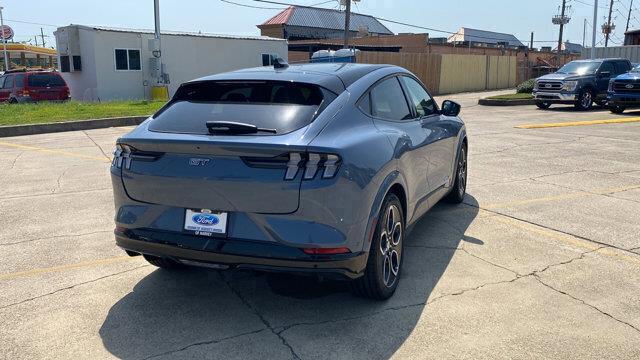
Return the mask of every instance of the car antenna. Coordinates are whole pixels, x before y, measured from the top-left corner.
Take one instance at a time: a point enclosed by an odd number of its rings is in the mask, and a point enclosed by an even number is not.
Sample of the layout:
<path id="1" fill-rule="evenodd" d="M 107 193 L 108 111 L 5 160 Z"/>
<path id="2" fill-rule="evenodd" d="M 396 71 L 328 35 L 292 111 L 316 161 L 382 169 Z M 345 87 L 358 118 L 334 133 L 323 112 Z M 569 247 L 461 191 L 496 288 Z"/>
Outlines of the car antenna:
<path id="1" fill-rule="evenodd" d="M 281 69 L 288 68 L 289 66 L 288 62 L 281 58 L 277 58 L 273 61 L 273 65 L 275 69 Z"/>

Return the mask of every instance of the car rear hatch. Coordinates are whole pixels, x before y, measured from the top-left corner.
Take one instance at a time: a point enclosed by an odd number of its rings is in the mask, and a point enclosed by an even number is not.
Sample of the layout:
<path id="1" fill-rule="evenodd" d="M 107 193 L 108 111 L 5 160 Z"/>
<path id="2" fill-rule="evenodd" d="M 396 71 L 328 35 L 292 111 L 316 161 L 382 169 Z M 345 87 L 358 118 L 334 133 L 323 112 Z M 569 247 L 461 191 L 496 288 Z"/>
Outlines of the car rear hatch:
<path id="1" fill-rule="evenodd" d="M 120 139 L 114 163 L 122 169 L 122 180 L 128 196 L 137 201 L 185 208 L 281 214 L 295 212 L 298 207 L 300 183 L 303 175 L 299 170 L 306 158 L 305 143 L 298 141 L 303 131 L 336 95 L 327 90 L 311 85 L 266 81 L 243 81 L 223 82 L 208 81 L 183 85 L 168 104 L 146 124 L 147 128 Z"/>
<path id="2" fill-rule="evenodd" d="M 44 73 L 33 73 L 28 75 L 26 88 L 31 98 L 38 101 L 57 100 L 65 100 L 68 96 L 68 89 L 65 82 L 59 74 L 42 72 Z"/>

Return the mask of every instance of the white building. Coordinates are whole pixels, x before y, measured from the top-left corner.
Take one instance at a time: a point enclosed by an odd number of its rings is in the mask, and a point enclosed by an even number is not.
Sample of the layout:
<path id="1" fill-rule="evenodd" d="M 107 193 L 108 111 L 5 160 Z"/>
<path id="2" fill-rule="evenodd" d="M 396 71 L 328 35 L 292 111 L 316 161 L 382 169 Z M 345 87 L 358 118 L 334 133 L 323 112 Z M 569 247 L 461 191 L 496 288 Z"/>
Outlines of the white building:
<path id="1" fill-rule="evenodd" d="M 152 53 L 154 42 L 148 40 L 154 38 L 153 31 L 74 25 L 58 28 L 55 33 L 59 59 L 59 70 L 70 88 L 72 99 L 90 101 L 122 99 L 150 99 L 151 87 L 156 85 L 156 73 L 152 70 L 156 62 Z M 169 95 L 173 94 L 181 83 L 203 76 L 250 67 L 269 65 L 274 57 L 288 58 L 288 49 L 286 40 L 266 37 L 252 37 L 179 32 L 162 32 L 161 38 L 163 71 L 169 75 Z"/>

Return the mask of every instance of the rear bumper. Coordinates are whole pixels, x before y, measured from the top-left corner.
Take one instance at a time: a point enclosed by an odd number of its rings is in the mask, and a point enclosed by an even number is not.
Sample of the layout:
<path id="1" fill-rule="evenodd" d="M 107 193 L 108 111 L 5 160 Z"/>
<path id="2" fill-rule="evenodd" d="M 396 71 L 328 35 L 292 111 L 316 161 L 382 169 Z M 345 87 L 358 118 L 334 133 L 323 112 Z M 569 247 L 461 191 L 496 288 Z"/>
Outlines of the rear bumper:
<path id="1" fill-rule="evenodd" d="M 537 91 L 539 92 L 533 92 L 533 95 L 536 101 L 537 100 L 552 103 L 574 103 L 577 99 L 577 94 L 571 93 L 547 92 L 543 92 Z"/>
<path id="2" fill-rule="evenodd" d="M 337 255 L 307 255 L 301 249 L 274 243 L 264 243 L 229 239 L 207 238 L 192 235 L 144 230 L 129 230 L 125 232 L 115 231 L 116 244 L 126 251 L 171 259 L 193 265 L 226 269 L 251 269 L 264 271 L 313 274 L 345 279 L 354 279 L 363 275 L 367 260 L 367 254 L 363 252 Z"/>

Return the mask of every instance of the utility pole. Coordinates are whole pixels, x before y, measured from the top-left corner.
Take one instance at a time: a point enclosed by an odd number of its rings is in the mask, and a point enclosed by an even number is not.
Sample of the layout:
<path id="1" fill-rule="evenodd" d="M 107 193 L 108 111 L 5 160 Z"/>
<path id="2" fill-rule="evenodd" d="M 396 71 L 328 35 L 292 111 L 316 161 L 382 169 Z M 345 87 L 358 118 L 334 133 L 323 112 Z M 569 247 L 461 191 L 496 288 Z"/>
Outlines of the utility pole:
<path id="1" fill-rule="evenodd" d="M 562 51 L 562 45 L 564 25 L 568 24 L 571 18 L 565 15 L 567 7 L 566 4 L 566 0 L 562 0 L 561 10 L 561 14 L 557 15 L 552 18 L 552 23 L 559 26 L 559 34 L 558 45 L 557 49 L 559 55 Z"/>
<path id="2" fill-rule="evenodd" d="M 586 37 L 587 20 L 585 17 L 583 25 L 583 39 L 582 44 L 583 48 L 585 47 Z"/>
<path id="3" fill-rule="evenodd" d="M 344 47 L 345 49 L 349 47 L 349 34 L 350 26 L 351 6 L 351 0 L 346 0 L 345 19 L 345 24 L 344 43 Z"/>
<path id="4" fill-rule="evenodd" d="M 594 0 L 594 10 L 592 28 L 592 42 L 590 58 L 595 60 L 596 54 L 596 50 L 595 48 L 596 44 L 597 26 L 598 4 L 598 0 Z"/>
<path id="5" fill-rule="evenodd" d="M 633 5 L 633 0 L 630 0 L 630 3 L 628 16 L 626 25 L 625 34 L 629 29 L 630 19 L 631 17 Z"/>
<path id="6" fill-rule="evenodd" d="M 41 43 L 42 43 L 42 47 L 46 47 L 45 37 L 47 37 L 44 34 L 43 29 L 41 26 L 41 35 L 40 35 L 42 40 Z"/>
<path id="7" fill-rule="evenodd" d="M 534 32 L 531 32 L 530 45 L 530 50 L 533 50 L 534 48 Z"/>
<path id="8" fill-rule="evenodd" d="M 5 71 L 11 70 L 10 69 L 9 58 L 7 50 L 7 40 L 4 36 L 4 25 L 2 12 L 3 8 L 4 7 L 0 6 L 0 32 L 2 32 L 1 37 L 2 35 L 3 47 L 4 59 Z"/>
<path id="9" fill-rule="evenodd" d="M 37 36 L 38 35 L 34 36 L 35 44 L 35 46 L 38 46 L 38 41 Z"/>
<path id="10" fill-rule="evenodd" d="M 610 35 L 614 27 L 612 27 L 611 23 L 612 13 L 612 9 L 614 2 L 614 0 L 610 0 L 609 12 L 607 24 L 603 26 L 603 31 L 605 34 L 605 48 L 608 47 L 608 43 L 609 41 Z"/>

